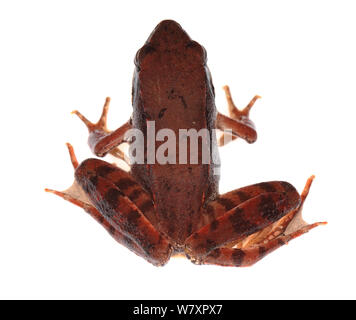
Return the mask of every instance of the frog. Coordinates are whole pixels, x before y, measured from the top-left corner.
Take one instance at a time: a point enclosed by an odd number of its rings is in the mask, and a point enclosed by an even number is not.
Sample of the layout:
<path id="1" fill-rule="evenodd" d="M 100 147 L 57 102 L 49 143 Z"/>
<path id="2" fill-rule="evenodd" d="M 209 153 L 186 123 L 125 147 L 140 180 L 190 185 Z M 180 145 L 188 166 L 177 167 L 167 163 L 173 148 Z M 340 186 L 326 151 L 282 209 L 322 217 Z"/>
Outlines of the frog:
<path id="1" fill-rule="evenodd" d="M 173 257 L 183 256 L 195 264 L 237 267 L 251 266 L 268 254 L 325 222 L 307 223 L 301 218 L 301 211 L 314 177 L 310 177 L 300 195 L 292 184 L 284 181 L 273 181 L 258 183 L 220 194 L 219 189 L 220 176 L 218 147 L 237 139 L 253 144 L 257 138 L 257 132 L 249 112 L 260 96 L 256 95 L 243 109 L 236 108 L 228 86 L 223 87 L 227 99 L 228 116 L 218 112 L 215 103 L 215 91 L 207 62 L 207 54 L 205 48 L 191 38 L 180 24 L 172 20 L 164 20 L 158 24 L 135 56 L 135 65 L 132 83 L 132 117 L 114 132 L 107 129 L 107 120 L 110 98 L 106 98 L 102 113 L 97 123 L 92 123 L 77 110 L 73 111 L 87 126 L 89 133 L 88 143 L 91 150 L 97 157 L 111 155 L 130 164 L 129 170 L 97 158 L 89 158 L 79 164 L 72 146 L 67 142 L 69 153 L 75 172 L 73 186 L 64 191 L 46 189 L 83 209 L 108 231 L 115 240 L 154 266 L 163 266 Z M 148 129 L 153 122 L 157 130 L 168 128 L 177 135 L 181 129 L 205 130 L 210 134 L 208 162 L 204 164 L 200 156 L 198 163 L 159 163 L 149 160 Z M 130 163 L 120 146 L 128 143 L 131 156 L 133 141 L 126 134 L 131 130 L 139 130 L 143 134 L 144 148 L 136 150 L 145 161 Z M 198 150 L 192 151 L 200 155 L 204 143 L 200 141 Z M 162 145 L 162 140 L 153 142 L 154 148 Z M 216 134 L 215 130 L 220 131 L 220 139 Z M 181 155 L 179 150 L 176 159 Z"/>

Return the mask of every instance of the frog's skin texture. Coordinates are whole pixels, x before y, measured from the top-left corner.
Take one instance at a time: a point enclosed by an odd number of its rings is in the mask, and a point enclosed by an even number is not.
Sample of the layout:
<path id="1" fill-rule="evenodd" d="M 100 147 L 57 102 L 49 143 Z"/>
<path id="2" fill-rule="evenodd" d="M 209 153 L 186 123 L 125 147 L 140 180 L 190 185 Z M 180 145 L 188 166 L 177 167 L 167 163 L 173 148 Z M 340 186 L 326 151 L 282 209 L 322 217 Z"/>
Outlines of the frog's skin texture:
<path id="1" fill-rule="evenodd" d="M 313 177 L 309 178 L 301 196 L 291 184 L 281 181 L 265 182 L 245 187 L 220 195 L 218 191 L 219 176 L 213 173 L 213 165 L 203 164 L 133 164 L 129 172 L 99 159 L 87 159 L 79 165 L 72 148 L 68 143 L 70 154 L 75 171 L 75 186 L 63 192 L 46 189 L 83 208 L 96 220 L 119 242 L 154 265 L 164 265 L 172 255 L 184 255 L 193 262 L 201 264 L 214 264 L 226 266 L 249 266 L 284 244 L 322 223 L 306 224 L 300 218 L 302 205 L 308 193 Z M 178 135 L 179 129 L 230 129 L 230 141 L 240 137 L 250 143 L 255 142 L 257 135 L 253 124 L 249 117 L 249 111 L 259 97 L 255 96 L 242 112 L 235 107 L 228 86 L 224 87 L 229 107 L 229 117 L 217 112 L 214 100 L 215 95 L 210 73 L 206 64 L 206 53 L 203 47 L 191 39 L 178 23 L 168 20 L 161 22 L 154 30 L 143 47 L 138 51 L 135 60 L 132 95 L 133 113 L 131 119 L 117 130 L 110 132 L 105 126 L 109 102 L 107 98 L 101 118 L 96 124 L 91 123 L 77 111 L 74 112 L 84 121 L 89 130 L 89 145 L 94 154 L 101 157 L 109 153 L 124 160 L 123 153 L 116 147 L 126 142 L 124 136 L 129 128 L 140 129 L 145 135 L 148 121 L 155 121 L 156 132 L 162 128 L 170 128 Z M 217 148 L 211 148 L 210 158 L 215 157 Z M 214 137 L 210 144 L 218 144 Z M 223 145 L 225 140 L 219 139 L 219 145 Z"/>

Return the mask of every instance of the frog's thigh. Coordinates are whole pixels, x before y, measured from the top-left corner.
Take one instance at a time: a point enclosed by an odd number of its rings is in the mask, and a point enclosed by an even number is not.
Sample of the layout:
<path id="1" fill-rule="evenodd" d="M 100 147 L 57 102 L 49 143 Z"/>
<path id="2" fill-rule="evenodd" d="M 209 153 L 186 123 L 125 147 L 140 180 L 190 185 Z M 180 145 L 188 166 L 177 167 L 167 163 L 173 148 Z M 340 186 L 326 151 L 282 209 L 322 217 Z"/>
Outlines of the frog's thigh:
<path id="1" fill-rule="evenodd" d="M 265 192 L 261 193 L 260 187 L 253 186 L 249 187 L 249 198 L 242 202 L 240 192 L 240 199 L 236 199 L 236 203 L 241 202 L 231 209 L 232 203 L 228 205 L 225 203 L 226 208 L 225 213 L 220 216 L 191 235 L 186 242 L 186 251 L 189 256 L 199 261 L 213 250 L 226 244 L 239 241 L 252 234 L 270 225 L 280 219 L 292 210 L 298 207 L 301 201 L 299 194 L 293 186 L 287 183 L 281 182 L 274 182 L 270 184 L 270 191 L 264 190 Z M 228 198 L 234 199 L 232 196 Z"/>
<path id="2" fill-rule="evenodd" d="M 286 182 L 282 181 L 272 181 L 270 182 L 264 182 L 248 186 L 234 190 L 218 196 L 214 201 L 207 203 L 203 209 L 203 213 L 204 221 L 208 221 L 205 224 L 212 222 L 215 219 L 219 217 L 240 204 L 250 199 L 262 194 L 272 192 L 286 192 L 295 191 L 294 187 L 290 184 Z"/>
<path id="3" fill-rule="evenodd" d="M 110 164 L 98 159 L 87 159 L 76 169 L 75 176 L 77 181 L 89 198 L 94 207 L 104 216 L 106 220 L 124 235 L 132 240 L 145 252 L 145 256 L 149 256 L 149 261 L 157 265 L 163 264 L 167 262 L 171 253 L 171 247 L 167 239 L 159 233 L 146 216 L 143 214 L 154 210 L 152 201 L 149 196 L 133 178 L 130 174 Z"/>
<path id="4" fill-rule="evenodd" d="M 116 166 L 99 159 L 86 159 L 80 166 L 76 174 L 78 176 L 84 176 L 101 177 L 115 185 L 121 192 L 133 202 L 153 225 L 157 226 L 157 220 L 152 199 L 150 195 L 133 177 L 130 173 L 121 169 Z"/>

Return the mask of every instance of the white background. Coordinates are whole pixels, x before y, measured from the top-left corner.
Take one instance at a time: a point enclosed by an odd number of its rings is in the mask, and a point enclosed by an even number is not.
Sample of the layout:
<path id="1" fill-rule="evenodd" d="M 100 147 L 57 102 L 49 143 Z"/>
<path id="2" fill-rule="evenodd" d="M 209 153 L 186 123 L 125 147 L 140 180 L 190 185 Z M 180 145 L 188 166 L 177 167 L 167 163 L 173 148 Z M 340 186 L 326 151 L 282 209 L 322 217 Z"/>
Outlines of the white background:
<path id="1" fill-rule="evenodd" d="M 1 153 L 0 274 L 0 298 L 62 298 L 159 299 L 335 298 L 356 298 L 355 264 L 355 131 L 356 85 L 355 2 L 349 1 L 135 1 L 0 1 L 0 63 Z M 256 94 L 262 95 L 251 115 L 258 129 L 259 139 L 253 146 L 239 140 L 221 149 L 222 173 L 220 188 L 222 192 L 257 182 L 272 180 L 287 180 L 301 191 L 308 176 L 315 173 L 316 178 L 304 208 L 304 217 L 309 222 L 326 220 L 330 224 L 318 228 L 273 253 L 251 268 L 228 268 L 209 266 L 196 266 L 184 259 L 173 259 L 163 268 L 154 267 L 116 243 L 98 224 L 79 208 L 43 191 L 47 187 L 63 190 L 73 182 L 73 171 L 64 145 L 67 141 L 72 143 L 80 160 L 92 156 L 86 143 L 87 131 L 80 121 L 69 113 L 77 108 L 92 120 L 97 119 L 106 96 L 111 96 L 112 102 L 109 117 L 109 127 L 113 129 L 124 123 L 131 114 L 131 84 L 134 56 L 159 21 L 169 18 L 178 21 L 191 37 L 205 46 L 216 90 L 216 103 L 219 110 L 226 113 L 226 104 L 221 86 L 229 84 L 236 102 L 241 108 Z"/>

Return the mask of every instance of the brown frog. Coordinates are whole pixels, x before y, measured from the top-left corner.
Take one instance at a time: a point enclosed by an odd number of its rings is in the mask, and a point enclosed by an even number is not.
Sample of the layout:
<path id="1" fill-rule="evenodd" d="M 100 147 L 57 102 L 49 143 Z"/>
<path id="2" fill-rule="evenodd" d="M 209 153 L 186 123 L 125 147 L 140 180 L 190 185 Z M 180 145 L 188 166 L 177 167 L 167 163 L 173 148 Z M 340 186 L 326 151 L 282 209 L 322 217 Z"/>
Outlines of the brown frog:
<path id="1" fill-rule="evenodd" d="M 229 109 L 229 117 L 217 112 L 214 100 L 215 94 L 209 70 L 206 64 L 206 50 L 200 45 L 191 39 L 177 22 L 165 19 L 156 27 L 145 44 L 136 54 L 132 93 L 133 114 L 129 121 L 111 133 L 105 126 L 110 99 L 107 98 L 99 121 L 93 124 L 77 111 L 73 111 L 85 122 L 89 130 L 89 144 L 94 154 L 103 156 L 109 153 L 121 159 L 126 159 L 118 146 L 127 142 L 131 143 L 130 155 L 139 153 L 144 162 L 133 162 L 129 172 L 99 159 L 87 159 L 79 165 L 72 147 L 67 143 L 75 172 L 75 182 L 73 187 L 63 192 L 46 189 L 83 208 L 105 228 L 119 242 L 154 265 L 164 265 L 172 255 L 184 255 L 195 263 L 229 266 L 249 266 L 292 239 L 323 223 L 305 224 L 300 217 L 301 208 L 314 177 L 309 178 L 301 196 L 291 184 L 281 181 L 265 182 L 245 187 L 220 195 L 218 191 L 219 173 L 217 147 L 237 138 L 253 143 L 257 137 L 253 122 L 249 118 L 249 111 L 259 96 L 255 96 L 243 110 L 236 109 L 228 87 L 224 87 Z M 199 136 L 196 150 L 187 148 L 187 160 L 195 156 L 198 161 L 184 163 L 180 162 L 182 154 L 181 148 L 173 155 L 173 161 L 166 163 L 156 162 L 151 149 L 157 150 L 167 140 L 163 138 L 149 142 L 149 132 L 153 125 L 156 131 L 168 129 L 181 140 L 180 131 L 199 132 L 203 129 L 210 134 L 208 141 Z M 139 149 L 134 139 L 129 140 L 127 133 L 134 128 L 142 133 L 144 149 Z M 223 135 L 217 143 L 215 128 L 223 130 Z M 208 150 L 207 159 L 203 160 L 204 148 Z"/>

